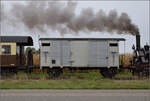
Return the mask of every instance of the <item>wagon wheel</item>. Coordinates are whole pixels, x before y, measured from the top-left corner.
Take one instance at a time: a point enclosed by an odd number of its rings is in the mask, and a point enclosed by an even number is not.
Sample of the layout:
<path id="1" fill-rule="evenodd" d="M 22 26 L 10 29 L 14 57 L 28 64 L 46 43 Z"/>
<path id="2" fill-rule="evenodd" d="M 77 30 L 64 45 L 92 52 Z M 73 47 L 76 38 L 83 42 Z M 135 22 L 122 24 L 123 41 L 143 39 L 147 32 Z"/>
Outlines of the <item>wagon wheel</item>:
<path id="1" fill-rule="evenodd" d="M 48 70 L 48 75 L 53 78 L 58 78 L 62 73 L 62 69 L 60 68 L 53 68 Z"/>
<path id="2" fill-rule="evenodd" d="M 117 71 L 116 69 L 102 69 L 100 72 L 104 78 L 112 78 L 116 75 Z"/>

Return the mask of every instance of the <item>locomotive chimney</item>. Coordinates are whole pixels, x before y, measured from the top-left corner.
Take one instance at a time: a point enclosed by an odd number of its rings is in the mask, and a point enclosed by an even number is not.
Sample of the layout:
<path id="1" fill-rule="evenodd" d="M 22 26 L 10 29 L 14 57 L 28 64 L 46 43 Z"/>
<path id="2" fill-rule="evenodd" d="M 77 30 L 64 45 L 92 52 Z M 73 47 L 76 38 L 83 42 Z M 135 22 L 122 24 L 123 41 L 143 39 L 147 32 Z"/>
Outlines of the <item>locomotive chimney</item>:
<path id="1" fill-rule="evenodd" d="M 140 35 L 136 35 L 136 49 L 139 50 L 140 50 Z"/>

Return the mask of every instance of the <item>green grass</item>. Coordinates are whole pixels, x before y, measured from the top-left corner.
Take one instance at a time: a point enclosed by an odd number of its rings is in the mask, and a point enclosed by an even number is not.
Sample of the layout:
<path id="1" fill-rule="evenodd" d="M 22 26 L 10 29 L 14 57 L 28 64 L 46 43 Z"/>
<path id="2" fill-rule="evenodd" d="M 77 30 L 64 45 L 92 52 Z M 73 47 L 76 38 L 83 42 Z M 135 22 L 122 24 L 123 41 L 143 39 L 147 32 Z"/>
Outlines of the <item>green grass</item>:
<path id="1" fill-rule="evenodd" d="M 131 72 L 122 72 L 117 74 L 116 73 L 115 78 L 122 79 L 128 79 L 133 78 L 133 76 Z"/>
<path id="2" fill-rule="evenodd" d="M 33 79 L 47 79 L 49 77 L 47 73 L 45 72 L 34 72 L 30 73 L 18 72 L 20 73 L 16 73 L 18 74 L 13 78 L 21 80 L 24 79 L 22 80 Z"/>
<path id="3" fill-rule="evenodd" d="M 47 78 L 47 74 L 43 73 L 37 73 L 27 74 L 20 72 L 22 73 L 18 73 L 16 77 L 13 78 L 15 79 L 8 79 L 0 80 L 0 89 L 148 89 L 150 88 L 149 83 L 150 83 L 148 79 L 142 80 L 118 80 L 106 79 L 101 76 L 100 73 L 93 72 L 89 73 L 63 73 L 63 75 L 57 79 L 51 79 L 49 80 L 45 78 Z M 129 74 L 125 74 L 123 75 L 127 75 Z M 32 79 L 36 77 L 36 79 Z M 122 74 L 117 74 L 120 75 Z"/>

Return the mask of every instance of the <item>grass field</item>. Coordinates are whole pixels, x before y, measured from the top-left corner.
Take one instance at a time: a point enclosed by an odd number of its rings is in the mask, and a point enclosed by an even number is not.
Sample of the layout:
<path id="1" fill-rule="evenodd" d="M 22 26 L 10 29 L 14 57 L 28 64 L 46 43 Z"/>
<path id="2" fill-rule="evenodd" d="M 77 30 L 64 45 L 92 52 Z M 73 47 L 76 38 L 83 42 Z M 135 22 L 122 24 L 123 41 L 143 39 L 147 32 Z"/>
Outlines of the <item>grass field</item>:
<path id="1" fill-rule="evenodd" d="M 33 73 L 31 74 L 19 73 L 15 76 L 10 78 L 7 78 L 0 80 L 0 89 L 149 89 L 150 87 L 150 82 L 148 79 L 140 80 L 123 80 L 107 79 L 103 78 L 99 73 L 95 72 L 91 72 L 89 73 L 62 73 L 64 74 L 60 77 L 56 79 L 48 79 L 47 80 L 48 76 L 46 73 Z M 126 74 L 119 74 L 115 76 L 118 78 L 126 78 L 133 76 L 129 73 L 124 73 Z"/>

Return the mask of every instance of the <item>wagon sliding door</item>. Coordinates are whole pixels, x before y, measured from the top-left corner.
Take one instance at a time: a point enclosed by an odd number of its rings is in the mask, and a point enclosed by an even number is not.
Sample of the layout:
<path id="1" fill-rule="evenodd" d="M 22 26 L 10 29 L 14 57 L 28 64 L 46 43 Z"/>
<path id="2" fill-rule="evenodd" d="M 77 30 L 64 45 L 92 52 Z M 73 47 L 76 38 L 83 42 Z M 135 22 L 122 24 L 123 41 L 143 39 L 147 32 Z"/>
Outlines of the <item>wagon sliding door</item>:
<path id="1" fill-rule="evenodd" d="M 107 67 L 108 65 L 108 42 L 106 41 L 98 41 L 94 40 L 96 41 L 90 41 L 89 48 L 90 48 L 89 51 L 90 56 L 89 61 L 89 66 L 92 67 Z"/>
<path id="2" fill-rule="evenodd" d="M 88 60 L 89 56 L 88 58 L 88 52 L 89 48 L 88 45 L 88 41 L 85 41 L 81 40 L 83 41 L 75 40 L 73 41 L 71 41 L 71 66 L 74 67 L 87 67 L 88 65 Z"/>

